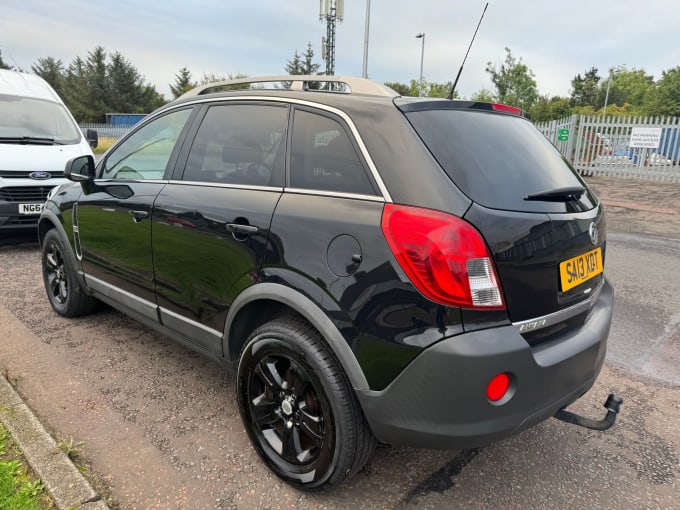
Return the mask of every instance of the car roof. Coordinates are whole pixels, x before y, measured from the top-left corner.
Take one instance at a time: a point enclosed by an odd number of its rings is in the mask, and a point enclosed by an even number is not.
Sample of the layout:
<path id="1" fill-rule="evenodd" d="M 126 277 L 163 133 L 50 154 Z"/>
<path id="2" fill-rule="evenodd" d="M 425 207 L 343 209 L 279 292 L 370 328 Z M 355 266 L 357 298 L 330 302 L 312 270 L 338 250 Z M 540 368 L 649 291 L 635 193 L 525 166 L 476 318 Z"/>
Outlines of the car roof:
<path id="1" fill-rule="evenodd" d="M 469 109 L 527 117 L 526 112 L 518 108 L 500 104 L 473 101 L 426 97 L 402 97 L 394 90 L 384 85 L 367 79 L 347 76 L 307 75 L 286 75 L 282 76 L 248 77 L 205 84 L 190 90 L 159 110 L 162 111 L 177 105 L 190 102 L 240 98 L 251 98 L 302 101 L 344 109 L 351 109 L 365 103 L 383 104 L 390 103 L 403 112 L 439 109 Z"/>
<path id="2" fill-rule="evenodd" d="M 47 100 L 59 103 L 63 102 L 52 88 L 44 79 L 37 75 L 9 70 L 0 70 L 0 94 L 34 98 Z"/>

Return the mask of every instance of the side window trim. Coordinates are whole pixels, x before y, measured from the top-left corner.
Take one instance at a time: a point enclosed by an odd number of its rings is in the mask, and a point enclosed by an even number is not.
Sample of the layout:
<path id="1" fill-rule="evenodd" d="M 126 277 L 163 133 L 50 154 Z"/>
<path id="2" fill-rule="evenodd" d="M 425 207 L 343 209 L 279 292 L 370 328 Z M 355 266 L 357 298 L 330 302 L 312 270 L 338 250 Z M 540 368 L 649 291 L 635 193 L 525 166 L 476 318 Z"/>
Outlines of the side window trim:
<path id="1" fill-rule="evenodd" d="M 150 181 L 167 180 L 173 175 L 177 159 L 184 144 L 189 127 L 194 124 L 197 112 L 201 109 L 194 105 L 186 105 L 181 107 L 175 108 L 165 111 L 161 114 L 145 120 L 138 126 L 132 129 L 122 138 L 115 143 L 114 149 L 123 143 L 135 133 L 146 125 L 169 114 L 178 112 L 184 110 L 192 110 L 179 135 L 168 160 L 164 174 L 160 179 L 146 179 Z M 110 180 L 102 176 L 109 157 L 114 151 L 110 151 L 105 158 L 102 158 L 97 165 L 95 174 L 97 180 Z"/>
<path id="2" fill-rule="evenodd" d="M 170 175 L 170 180 L 180 181 L 187 162 L 190 150 L 194 142 L 200 126 L 207 113 L 208 109 L 213 103 L 202 103 L 204 104 L 197 105 L 195 114 L 191 120 L 190 118 L 190 125 L 183 140 L 181 148 L 174 166 L 173 171 Z"/>
<path id="3" fill-rule="evenodd" d="M 354 130 L 346 123 L 345 119 L 331 112 L 324 109 L 319 109 L 304 105 L 299 105 L 293 103 L 289 121 L 286 151 L 286 174 L 285 187 L 290 190 L 303 191 L 307 191 L 313 194 L 334 195 L 340 195 L 360 197 L 379 197 L 384 200 L 384 196 L 375 180 L 372 172 L 361 148 L 355 136 Z M 321 116 L 337 123 L 349 141 L 369 183 L 373 192 L 371 195 L 329 190 L 322 190 L 311 188 L 293 188 L 291 185 L 291 164 L 293 132 L 295 114 L 299 111 Z"/>

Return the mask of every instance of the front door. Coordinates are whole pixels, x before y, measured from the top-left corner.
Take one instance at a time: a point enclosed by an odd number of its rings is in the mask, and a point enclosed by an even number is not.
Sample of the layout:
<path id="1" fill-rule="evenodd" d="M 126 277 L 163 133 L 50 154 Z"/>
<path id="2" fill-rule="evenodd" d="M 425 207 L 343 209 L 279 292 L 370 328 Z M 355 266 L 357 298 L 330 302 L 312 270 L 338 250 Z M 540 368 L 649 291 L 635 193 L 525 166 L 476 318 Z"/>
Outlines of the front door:
<path id="1" fill-rule="evenodd" d="M 166 184 L 165 175 L 170 169 L 177 150 L 177 143 L 191 113 L 190 107 L 172 112 L 151 121 L 133 133 L 119 145 L 113 149 L 99 165 L 97 180 L 83 184 L 83 193 L 74 212 L 74 229 L 77 233 L 83 270 L 90 288 L 103 295 L 136 309 L 155 319 L 155 297 L 153 265 L 151 246 L 151 217 L 153 201 Z"/>

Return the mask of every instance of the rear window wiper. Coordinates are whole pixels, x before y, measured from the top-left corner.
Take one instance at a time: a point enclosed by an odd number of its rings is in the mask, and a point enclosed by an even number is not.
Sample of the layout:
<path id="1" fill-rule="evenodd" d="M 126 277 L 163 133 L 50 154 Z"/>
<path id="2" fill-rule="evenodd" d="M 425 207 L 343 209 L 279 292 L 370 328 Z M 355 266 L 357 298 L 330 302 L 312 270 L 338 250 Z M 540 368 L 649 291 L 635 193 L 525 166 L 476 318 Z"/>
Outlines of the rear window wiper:
<path id="1" fill-rule="evenodd" d="M 0 137 L 0 143 L 7 143 L 28 144 L 47 145 L 62 144 L 53 138 L 41 137 L 22 136 L 20 137 Z"/>
<path id="2" fill-rule="evenodd" d="M 577 201 L 586 190 L 581 186 L 570 186 L 568 187 L 562 187 L 535 193 L 526 196 L 523 200 L 530 201 L 562 202 Z"/>

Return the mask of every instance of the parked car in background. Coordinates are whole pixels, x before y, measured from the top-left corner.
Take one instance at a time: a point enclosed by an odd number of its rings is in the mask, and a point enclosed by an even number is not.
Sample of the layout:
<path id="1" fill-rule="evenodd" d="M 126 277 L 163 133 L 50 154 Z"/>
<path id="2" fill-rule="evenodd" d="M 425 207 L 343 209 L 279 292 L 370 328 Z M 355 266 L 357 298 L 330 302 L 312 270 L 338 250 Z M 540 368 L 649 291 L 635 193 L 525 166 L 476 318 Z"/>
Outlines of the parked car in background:
<path id="1" fill-rule="evenodd" d="M 55 186 L 64 182 L 63 174 L 66 162 L 74 157 L 93 154 L 90 146 L 96 147 L 97 139 L 95 131 L 88 133 L 89 141 L 83 137 L 80 129 L 61 99 L 48 83 L 39 76 L 8 70 L 0 70 L 0 231 L 35 229 L 48 192 Z"/>
<path id="2" fill-rule="evenodd" d="M 613 291 L 604 275 L 606 232 L 603 205 L 551 144 L 518 109 L 505 105 L 426 98 L 403 98 L 380 84 L 357 78 L 306 76 L 242 79 L 199 87 L 148 116 L 107 151 L 97 165 L 89 154 L 69 161 L 64 174 L 70 181 L 51 192 L 39 223 L 45 289 L 52 308 L 62 316 L 72 317 L 91 312 L 99 299 L 187 346 L 235 367 L 238 404 L 245 428 L 254 447 L 268 467 L 286 482 L 309 491 L 339 483 L 365 466 L 377 442 L 433 448 L 470 448 L 501 440 L 554 415 L 591 389 L 603 364 L 613 308 Z M 253 90 L 219 90 L 249 83 Z"/>

